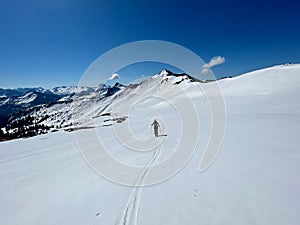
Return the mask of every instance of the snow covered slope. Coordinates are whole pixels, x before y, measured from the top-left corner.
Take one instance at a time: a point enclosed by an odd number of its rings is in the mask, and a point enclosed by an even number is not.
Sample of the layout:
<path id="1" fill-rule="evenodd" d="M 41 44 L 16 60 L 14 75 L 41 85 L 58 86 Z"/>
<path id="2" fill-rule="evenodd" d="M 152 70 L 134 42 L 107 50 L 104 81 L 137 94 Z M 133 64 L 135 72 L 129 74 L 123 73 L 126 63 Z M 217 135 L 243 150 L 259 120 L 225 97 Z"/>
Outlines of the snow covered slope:
<path id="1" fill-rule="evenodd" d="M 74 86 L 68 87 L 64 86 L 51 89 L 33 88 L 32 90 L 28 88 L 16 89 L 20 91 L 29 91 L 19 96 L 7 97 L 4 96 L 0 98 L 0 124 L 0 128 L 2 128 L 9 134 L 9 138 L 26 137 L 42 133 L 49 132 L 59 129 L 65 129 L 68 127 L 72 126 L 72 116 L 74 107 L 78 109 L 80 106 L 79 114 L 81 114 L 91 106 L 94 101 L 100 101 L 104 98 L 108 98 L 125 87 L 119 83 L 112 87 L 102 84 L 101 84 L 96 87 L 80 87 Z M 22 128 L 31 129 L 30 134 Z M 6 93 L 11 93 L 11 90 L 2 90 Z M 38 129 L 43 127 L 47 129 Z M 20 128 L 18 125 L 22 124 Z"/>
<path id="2" fill-rule="evenodd" d="M 202 83 L 190 81 L 189 77 L 160 74 L 130 89 L 125 88 L 103 101 L 94 99 L 92 105 L 79 101 L 81 114 L 75 114 L 75 120 L 81 125 L 96 127 L 91 129 L 83 129 L 72 132 L 60 132 L 0 143 L 0 224 L 11 225 L 51 225 L 55 224 L 78 225 L 86 224 L 125 225 L 145 225 L 162 224 L 167 225 L 232 224 L 255 225 L 253 224 L 296 225 L 300 219 L 298 211 L 300 207 L 300 184 L 299 180 L 300 162 L 299 144 L 300 122 L 300 65 L 274 67 L 254 72 L 237 77 L 218 81 L 226 103 L 227 125 L 223 144 L 219 155 L 210 168 L 201 174 L 198 170 L 200 160 L 205 150 L 211 129 L 211 116 L 207 99 L 200 89 L 210 90 L 212 83 Z M 184 89 L 199 111 L 200 135 L 196 150 L 192 157 L 180 172 L 164 182 L 143 188 L 129 187 L 112 183 L 95 173 L 85 161 L 78 147 L 78 137 L 90 149 L 97 148 L 99 136 L 113 157 L 128 164 L 144 166 L 153 159 L 152 163 L 158 163 L 168 158 L 181 140 L 180 117 L 168 102 L 152 96 L 158 95 L 183 105 L 180 89 Z M 152 135 L 149 126 L 153 118 L 159 118 L 162 123 L 162 131 L 168 134 L 157 149 L 145 153 L 132 151 L 120 143 L 113 131 L 129 123 L 131 131 L 140 139 L 148 138 Z M 142 102 L 136 102 L 128 115 L 126 105 L 142 97 L 146 97 Z M 118 123 L 112 119 L 125 118 Z"/>

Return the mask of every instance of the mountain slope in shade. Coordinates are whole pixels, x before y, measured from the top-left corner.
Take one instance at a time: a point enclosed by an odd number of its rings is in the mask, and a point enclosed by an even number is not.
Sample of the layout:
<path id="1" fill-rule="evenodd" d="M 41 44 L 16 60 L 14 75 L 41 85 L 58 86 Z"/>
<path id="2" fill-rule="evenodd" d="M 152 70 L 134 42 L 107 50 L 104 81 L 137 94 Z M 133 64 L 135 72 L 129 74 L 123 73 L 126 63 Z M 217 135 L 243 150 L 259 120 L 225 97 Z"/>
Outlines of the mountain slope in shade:
<path id="1" fill-rule="evenodd" d="M 4 98 L 0 99 L 0 115 L 2 115 L 4 120 L 0 120 L 0 124 L 9 118 L 13 113 L 17 113 L 17 112 L 26 110 L 33 107 L 43 104 L 46 104 L 50 102 L 56 101 L 62 97 L 51 93 L 43 93 L 34 91 L 26 93 L 26 94 L 15 97 Z"/>

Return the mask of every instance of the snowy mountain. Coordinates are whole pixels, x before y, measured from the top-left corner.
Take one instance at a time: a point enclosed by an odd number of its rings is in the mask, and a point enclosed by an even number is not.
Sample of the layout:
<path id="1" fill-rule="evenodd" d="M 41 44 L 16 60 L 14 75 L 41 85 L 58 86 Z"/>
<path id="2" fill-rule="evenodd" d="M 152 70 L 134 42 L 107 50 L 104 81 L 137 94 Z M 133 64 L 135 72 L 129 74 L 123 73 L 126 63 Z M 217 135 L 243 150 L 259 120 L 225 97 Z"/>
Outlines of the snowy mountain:
<path id="1" fill-rule="evenodd" d="M 43 104 L 46 104 L 50 102 L 56 101 L 61 98 L 61 96 L 50 93 L 45 93 L 34 91 L 30 91 L 23 94 L 19 94 L 21 95 L 7 97 L 7 96 L 0 98 L 0 114 L 1 116 L 0 121 L 0 125 L 4 123 L 13 113 L 17 113 L 17 112 L 26 110 L 33 107 Z"/>
<path id="2" fill-rule="evenodd" d="M 137 101 L 140 96 L 155 95 L 163 95 L 164 98 L 173 98 L 173 95 L 180 94 L 180 89 L 188 89 L 188 93 L 192 99 L 200 96 L 205 97 L 199 90 L 199 85 L 205 87 L 209 87 L 209 81 L 202 81 L 190 76 L 186 74 L 175 74 L 167 70 L 163 70 L 159 74 L 155 75 L 150 79 L 141 83 L 127 86 L 117 83 L 112 87 L 102 84 L 95 87 L 81 87 L 73 86 L 69 87 L 63 86 L 47 90 L 42 88 L 35 88 L 32 90 L 24 88 L 23 91 L 30 91 L 21 96 L 9 98 L 5 97 L 0 98 L 0 114 L 5 115 L 2 124 L 9 133 L 12 124 L 21 119 L 28 117 L 34 118 L 33 122 L 40 121 L 41 125 L 50 127 L 48 131 L 60 129 L 68 129 L 72 127 L 91 125 L 91 121 L 103 114 L 109 114 L 113 102 L 117 102 L 119 108 L 123 105 L 127 106 L 129 101 Z M 290 82 L 299 72 L 299 65 L 282 65 L 256 71 L 232 78 L 227 78 L 217 81 L 225 97 L 230 97 L 231 93 L 236 99 L 237 96 L 244 97 L 251 95 L 262 96 L 268 96 L 269 93 L 276 92 L 285 91 L 287 87 L 291 88 Z M 253 81 L 252 76 L 258 77 Z M 120 117 L 128 116 L 119 114 Z M 297 87 L 297 83 L 293 83 L 293 85 Z M 15 91 L 21 92 L 21 88 Z M 277 86 L 275 91 L 274 89 L 275 84 Z M 33 124 L 27 124 L 28 127 Z"/>
<path id="3" fill-rule="evenodd" d="M 22 94 L 23 93 L 16 90 L 8 89 L 4 89 L 0 88 L 0 98 L 6 98 L 14 96 L 21 96 Z"/>
<path id="4" fill-rule="evenodd" d="M 29 89 L 25 88 L 21 90 L 27 90 L 26 94 L 20 94 L 17 96 L 13 96 L 9 98 L 5 97 L 0 99 L 0 113 L 2 116 L 0 124 L 11 138 L 20 137 L 26 137 L 51 131 L 56 131 L 57 129 L 66 128 L 72 125 L 72 108 L 77 105 L 80 105 L 82 111 L 89 107 L 90 103 L 98 99 L 97 101 L 113 95 L 117 92 L 125 87 L 124 85 L 117 83 L 112 87 L 103 84 L 96 87 L 79 87 L 75 86 L 69 87 L 64 86 L 62 87 L 57 87 L 49 90 L 40 88 Z M 33 129 L 30 133 L 22 128 Z M 32 131 L 37 129 L 36 133 Z M 43 130 L 39 129 L 42 127 L 44 128 Z"/>
<path id="5" fill-rule="evenodd" d="M 49 90 L 47 91 L 53 93 L 53 94 L 62 95 L 80 94 L 84 95 L 89 93 L 95 91 L 95 88 L 87 87 L 80 87 L 74 86 L 66 87 L 68 86 L 64 86 L 60 87 L 56 87 Z"/>
<path id="6" fill-rule="evenodd" d="M 34 113 L 28 113 L 35 121 L 45 115 L 50 115 L 39 124 L 67 126 L 72 132 L 61 131 L 31 138 L 14 140 L 0 143 L 0 180 L 0 222 L 7 225 L 71 224 L 144 225 L 162 224 L 166 225 L 233 224 L 254 225 L 252 224 L 292 225 L 297 224 L 300 219 L 298 211 L 299 207 L 300 184 L 298 179 L 300 154 L 298 150 L 300 129 L 299 125 L 300 105 L 300 65 L 289 65 L 272 67 L 235 77 L 207 83 L 199 82 L 184 74 L 179 75 L 164 71 L 139 84 L 121 87 L 117 92 L 105 90 L 76 95 L 64 96 L 63 100 L 36 108 Z M 120 162 L 140 168 L 144 171 L 141 179 L 153 178 L 148 166 L 163 165 L 156 175 L 164 174 L 169 167 L 185 156 L 173 158 L 182 142 L 186 148 L 194 138 L 198 141 L 193 153 L 179 171 L 157 184 L 141 188 L 122 185 L 113 182 L 115 177 L 126 180 L 133 176 L 128 170 L 122 170 L 107 161 L 101 146 Z M 211 106 L 216 99 L 213 87 L 218 82 L 226 107 L 226 131 L 219 155 L 207 170 L 199 172 L 199 166 L 211 137 L 211 131 L 215 125 L 212 120 Z M 154 138 L 152 134 L 151 123 L 155 117 L 160 121 L 160 133 L 168 135 Z M 137 152 L 140 141 L 159 144 L 155 148 Z M 96 171 L 97 166 L 104 166 L 110 172 L 110 177 L 105 177 Z M 187 102 L 191 101 L 199 113 L 196 121 Z M 195 137 L 193 126 L 198 120 L 200 136 Z M 186 122 L 188 124 L 187 133 L 182 133 Z M 131 133 L 121 132 L 129 127 Z M 206 94 L 212 95 L 210 102 Z"/>

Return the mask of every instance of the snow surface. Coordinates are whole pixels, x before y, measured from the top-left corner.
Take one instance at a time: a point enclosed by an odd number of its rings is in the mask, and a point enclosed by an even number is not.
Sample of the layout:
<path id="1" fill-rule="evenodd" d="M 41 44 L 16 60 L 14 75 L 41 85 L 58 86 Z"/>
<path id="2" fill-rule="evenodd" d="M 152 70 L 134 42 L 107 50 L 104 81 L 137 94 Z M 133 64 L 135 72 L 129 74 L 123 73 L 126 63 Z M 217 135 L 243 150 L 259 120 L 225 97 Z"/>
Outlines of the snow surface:
<path id="1" fill-rule="evenodd" d="M 0 101 L 0 106 L 4 105 L 9 102 L 10 99 L 8 98 L 6 99 L 1 102 Z"/>
<path id="2" fill-rule="evenodd" d="M 27 104 L 33 101 L 37 98 L 37 95 L 31 92 L 29 92 L 23 96 L 19 97 L 15 100 L 15 104 L 18 105 L 23 104 Z"/>
<path id="3" fill-rule="evenodd" d="M 57 87 L 50 89 L 50 92 L 54 94 L 61 95 L 69 95 L 74 93 L 79 94 L 83 94 L 88 93 L 95 90 L 93 89 L 95 88 L 87 87 L 82 87 L 72 86 L 68 87 L 62 86 L 64 87 Z"/>
<path id="4" fill-rule="evenodd" d="M 201 174 L 198 170 L 200 161 L 208 141 L 211 128 L 211 114 L 207 100 L 200 88 L 209 90 L 211 83 L 203 84 L 185 80 L 178 86 L 173 84 L 178 81 L 179 77 L 156 76 L 132 90 L 123 89 L 115 100 L 115 109 L 110 105 L 114 97 L 89 105 L 88 102 L 78 107 L 83 114 L 76 114 L 76 119 L 82 125 L 98 125 L 93 129 L 78 130 L 72 133 L 60 132 L 0 143 L 0 223 L 7 225 L 45 225 L 60 224 L 81 225 L 85 224 L 126 225 L 146 225 L 161 224 L 165 225 L 234 224 L 252 225 L 256 224 L 287 225 L 299 224 L 300 192 L 299 174 L 300 170 L 300 138 L 300 100 L 300 65 L 268 68 L 232 78 L 219 81 L 226 105 L 227 126 L 223 144 L 219 155 L 210 168 Z M 98 175 L 87 165 L 78 149 L 74 135 L 82 137 L 89 148 L 97 148 L 96 141 L 93 134 L 95 129 L 107 148 L 114 157 L 129 164 L 144 166 L 155 156 L 155 162 L 165 160 L 173 151 L 181 137 L 180 128 L 180 120 L 176 111 L 166 102 L 150 97 L 158 93 L 180 103 L 179 86 L 186 91 L 200 112 L 199 118 L 201 132 L 197 148 L 193 156 L 186 166 L 176 175 L 164 182 L 143 188 L 133 188 L 112 183 Z M 164 123 L 163 131 L 169 134 L 163 141 L 158 152 L 139 153 L 131 151 L 119 143 L 112 128 L 129 123 L 134 134 L 141 139 L 151 136 L 149 124 L 153 117 L 159 117 Z M 129 117 L 121 124 L 105 127 L 101 127 L 109 117 L 101 117 L 100 114 L 114 109 L 115 116 L 124 116 L 124 111 L 128 102 L 138 99 L 142 95 L 150 98 L 134 106 Z M 87 119 L 95 114 L 99 116 L 92 120 Z M 90 100 L 95 100 L 96 96 L 91 96 Z"/>

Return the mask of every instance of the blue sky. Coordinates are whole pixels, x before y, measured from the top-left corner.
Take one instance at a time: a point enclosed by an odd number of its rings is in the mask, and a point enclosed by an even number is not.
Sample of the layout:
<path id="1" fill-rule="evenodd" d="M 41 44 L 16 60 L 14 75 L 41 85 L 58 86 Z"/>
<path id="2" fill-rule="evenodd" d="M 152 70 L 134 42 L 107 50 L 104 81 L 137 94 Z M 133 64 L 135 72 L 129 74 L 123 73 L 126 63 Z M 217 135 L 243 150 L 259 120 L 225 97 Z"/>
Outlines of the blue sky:
<path id="1" fill-rule="evenodd" d="M 30 0 L 26 1 L 6 0 L 0 0 L 0 87 L 11 88 L 22 86 L 36 86 L 51 87 L 61 85 L 76 85 L 84 72 L 93 61 L 102 54 L 119 45 L 138 40 L 161 40 L 173 42 L 188 48 L 200 56 L 204 61 L 208 62 L 212 56 L 220 55 L 226 57 L 226 63 L 212 68 L 217 77 L 237 75 L 252 70 L 288 62 L 295 63 L 300 62 L 300 22 L 299 3 L 290 1 L 208 1 L 130 0 L 126 1 L 106 0 Z M 137 71 L 137 73 L 148 73 L 152 69 L 144 69 L 148 71 Z"/>

